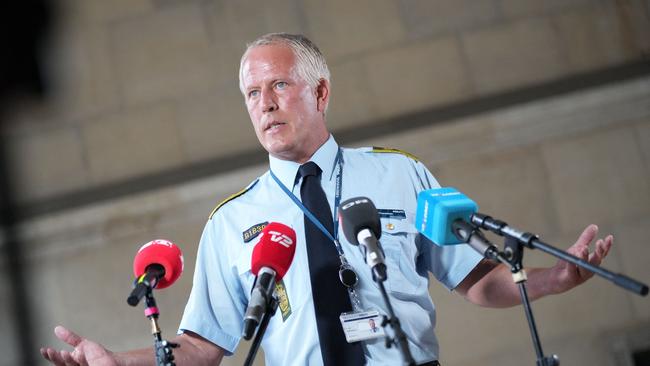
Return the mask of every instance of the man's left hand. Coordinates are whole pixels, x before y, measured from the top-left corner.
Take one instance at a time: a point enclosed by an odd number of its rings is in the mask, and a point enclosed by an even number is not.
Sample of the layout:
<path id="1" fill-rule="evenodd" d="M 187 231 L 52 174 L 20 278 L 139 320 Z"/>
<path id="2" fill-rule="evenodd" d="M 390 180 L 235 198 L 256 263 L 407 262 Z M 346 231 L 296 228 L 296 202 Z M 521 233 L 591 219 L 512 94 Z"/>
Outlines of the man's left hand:
<path id="1" fill-rule="evenodd" d="M 567 252 L 597 267 L 608 254 L 613 243 L 613 236 L 609 235 L 602 239 L 600 238 L 595 241 L 595 246 L 590 253 L 590 245 L 598 235 L 598 226 L 593 224 L 586 227 L 575 243 L 567 249 Z M 560 259 L 555 266 L 550 268 L 549 279 L 553 287 L 552 293 L 561 293 L 569 290 L 583 283 L 593 276 L 593 273 L 583 268 Z"/>

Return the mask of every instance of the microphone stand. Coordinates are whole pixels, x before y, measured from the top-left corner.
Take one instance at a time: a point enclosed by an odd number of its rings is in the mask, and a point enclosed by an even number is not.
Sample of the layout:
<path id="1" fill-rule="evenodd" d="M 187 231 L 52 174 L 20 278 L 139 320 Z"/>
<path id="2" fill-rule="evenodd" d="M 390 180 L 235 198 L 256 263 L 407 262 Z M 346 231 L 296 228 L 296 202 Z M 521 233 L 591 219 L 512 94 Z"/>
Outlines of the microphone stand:
<path id="1" fill-rule="evenodd" d="M 272 295 L 268 303 L 265 310 L 266 310 L 263 316 L 250 348 L 246 359 L 243 366 L 251 366 L 255 358 L 260 345 L 262 339 L 267 327 L 271 317 L 274 315 L 278 307 L 279 302 L 276 296 Z"/>
<path id="2" fill-rule="evenodd" d="M 505 248 L 504 252 L 500 252 L 482 233 L 474 224 L 467 223 L 462 220 L 456 220 L 452 225 L 452 231 L 457 238 L 465 242 L 487 259 L 499 262 L 509 266 L 512 274 L 513 280 L 518 286 L 522 302 L 525 312 L 534 347 L 537 357 L 537 366 L 559 366 L 559 359 L 556 355 L 548 356 L 544 356 L 536 325 L 525 284 L 527 277 L 522 263 L 523 255 L 523 246 L 521 242 L 515 238 L 508 236 L 505 239 Z"/>
<path id="3" fill-rule="evenodd" d="M 537 356 L 537 366 L 559 366 L 559 358 L 555 355 L 548 357 L 544 356 L 526 289 L 525 284 L 527 277 L 522 263 L 524 247 L 540 250 L 555 257 L 586 269 L 630 291 L 645 297 L 648 293 L 648 286 L 625 275 L 614 273 L 598 266 L 593 265 L 579 258 L 539 240 L 537 235 L 527 232 L 523 232 L 511 227 L 506 222 L 478 213 L 471 216 L 472 224 L 491 231 L 498 235 L 504 236 L 504 251 L 499 253 L 498 261 L 510 264 L 513 279 L 518 285 Z"/>
<path id="4" fill-rule="evenodd" d="M 159 311 L 157 307 L 155 299 L 153 295 L 153 289 L 156 285 L 152 286 L 147 282 L 146 286 L 146 291 L 144 296 L 145 300 L 145 307 L 144 314 L 151 322 L 151 331 L 154 338 L 154 351 L 157 366 L 176 366 L 174 361 L 173 350 L 181 345 L 171 342 L 162 339 L 160 327 L 158 323 Z M 134 302 L 132 298 L 130 298 L 129 305 L 136 306 L 138 302 Z"/>
<path id="5" fill-rule="evenodd" d="M 384 316 L 381 325 L 384 329 L 388 325 L 390 325 L 394 333 L 394 339 L 386 335 L 386 347 L 390 348 L 394 343 L 400 351 L 405 365 L 411 366 L 415 366 L 416 364 L 410 352 L 406 336 L 401 327 L 399 320 L 395 314 L 383 282 L 387 279 L 386 267 L 384 263 L 379 263 L 374 267 L 372 272 L 374 281 L 378 284 L 382 297 L 387 308 L 388 316 Z"/>
<path id="6" fill-rule="evenodd" d="M 559 357 L 554 354 L 550 356 L 545 356 L 542 347 L 527 291 L 526 286 L 527 276 L 522 264 L 523 254 L 523 246 L 520 241 L 512 237 L 506 236 L 504 242 L 504 253 L 501 255 L 507 258 L 507 262 L 510 266 L 513 280 L 518 286 L 522 303 L 526 316 L 533 344 L 537 357 L 536 366 L 560 366 Z"/>

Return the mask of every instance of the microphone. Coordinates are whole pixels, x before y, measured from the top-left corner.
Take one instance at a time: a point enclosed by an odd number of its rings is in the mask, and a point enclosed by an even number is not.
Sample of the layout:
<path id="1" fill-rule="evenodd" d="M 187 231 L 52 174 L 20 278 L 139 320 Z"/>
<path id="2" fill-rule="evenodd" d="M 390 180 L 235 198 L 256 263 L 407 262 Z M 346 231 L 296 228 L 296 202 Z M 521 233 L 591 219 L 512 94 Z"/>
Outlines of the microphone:
<path id="1" fill-rule="evenodd" d="M 378 241 L 381 235 L 381 226 L 379 216 L 376 208 L 372 201 L 365 197 L 355 197 L 342 202 L 339 211 L 339 215 L 345 237 L 352 245 L 360 245 L 365 256 L 365 261 L 371 268 L 375 281 L 383 281 L 387 278 L 386 267 L 384 260 L 384 254 Z"/>
<path id="2" fill-rule="evenodd" d="M 132 306 L 136 306 L 149 289 L 155 288 L 160 289 L 166 288 L 175 282 L 180 276 L 183 270 L 184 264 L 183 256 L 180 249 L 175 244 L 170 241 L 162 239 L 156 239 L 145 244 L 139 249 L 134 259 L 133 268 L 134 274 L 137 278 L 135 287 L 127 299 L 127 303 Z"/>
<path id="3" fill-rule="evenodd" d="M 477 212 L 478 206 L 475 202 L 453 187 L 446 187 L 427 190 L 420 192 L 417 199 L 416 228 L 419 232 L 439 246 L 455 245 L 465 243 L 469 245 L 486 258 L 500 260 L 498 250 L 470 221 L 473 214 Z"/>
<path id="4" fill-rule="evenodd" d="M 242 336 L 245 340 L 251 339 L 255 330 L 260 323 L 266 311 L 274 290 L 274 285 L 284 277 L 293 259 L 295 252 L 296 233 L 293 229 L 281 223 L 271 222 L 263 229 L 258 242 L 253 249 L 251 261 L 251 272 L 257 276 L 251 292 L 251 297 L 244 318 L 244 324 Z"/>

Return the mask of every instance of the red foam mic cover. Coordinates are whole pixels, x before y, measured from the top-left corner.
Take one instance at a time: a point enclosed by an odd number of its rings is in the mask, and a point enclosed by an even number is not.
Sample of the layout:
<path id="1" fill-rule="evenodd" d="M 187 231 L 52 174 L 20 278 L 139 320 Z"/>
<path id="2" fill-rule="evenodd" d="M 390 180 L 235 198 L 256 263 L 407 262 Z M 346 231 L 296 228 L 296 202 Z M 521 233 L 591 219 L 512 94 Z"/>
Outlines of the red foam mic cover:
<path id="1" fill-rule="evenodd" d="M 145 273 L 147 266 L 154 264 L 160 264 L 165 270 L 165 276 L 161 278 L 156 286 L 156 289 L 161 289 L 169 286 L 175 282 L 180 276 L 183 270 L 184 264 L 183 257 L 180 249 L 172 242 L 162 239 L 156 239 L 145 244 L 139 249 L 134 259 L 133 268 L 135 277 L 138 277 Z"/>
<path id="2" fill-rule="evenodd" d="M 276 281 L 281 280 L 286 273 L 291 263 L 295 253 L 295 249 L 296 235 L 293 229 L 283 224 L 275 222 L 270 222 L 263 230 L 259 240 L 253 250 L 251 262 L 251 269 L 253 274 L 257 276 L 259 270 L 263 267 L 268 267 L 273 269 L 276 273 Z"/>

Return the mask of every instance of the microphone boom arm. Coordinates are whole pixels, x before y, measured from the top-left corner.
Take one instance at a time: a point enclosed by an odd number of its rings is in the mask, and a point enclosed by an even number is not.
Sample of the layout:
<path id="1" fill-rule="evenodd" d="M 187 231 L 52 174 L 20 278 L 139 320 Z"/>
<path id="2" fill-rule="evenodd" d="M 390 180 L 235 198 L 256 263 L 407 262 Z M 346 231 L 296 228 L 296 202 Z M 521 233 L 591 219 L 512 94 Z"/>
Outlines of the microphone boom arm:
<path id="1" fill-rule="evenodd" d="M 503 221 L 494 219 L 487 215 L 476 213 L 471 216 L 472 223 L 480 227 L 493 232 L 498 235 L 508 237 L 515 239 L 525 246 L 531 249 L 538 249 L 553 256 L 586 269 L 612 282 L 617 285 L 637 294 L 641 296 L 647 296 L 649 289 L 647 285 L 622 274 L 615 273 L 599 266 L 596 266 L 566 252 L 543 242 L 539 240 L 537 235 L 521 231 L 511 227 Z"/>

